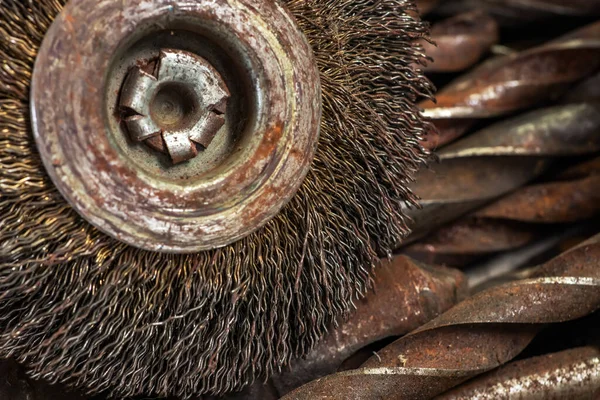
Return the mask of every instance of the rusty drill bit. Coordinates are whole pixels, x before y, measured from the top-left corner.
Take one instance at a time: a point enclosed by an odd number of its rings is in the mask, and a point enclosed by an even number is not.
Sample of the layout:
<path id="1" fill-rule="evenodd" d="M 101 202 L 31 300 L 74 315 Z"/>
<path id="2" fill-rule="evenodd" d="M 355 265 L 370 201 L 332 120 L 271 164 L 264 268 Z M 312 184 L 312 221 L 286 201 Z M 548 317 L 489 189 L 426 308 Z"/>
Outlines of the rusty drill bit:
<path id="1" fill-rule="evenodd" d="M 472 119 L 439 119 L 427 130 L 423 139 L 421 142 L 422 146 L 430 150 L 435 150 L 458 139 L 467 133 L 469 129 L 473 126 L 476 120 Z"/>
<path id="2" fill-rule="evenodd" d="M 596 0 L 477 0 L 453 0 L 440 3 L 435 12 L 442 15 L 450 15 L 471 10 L 483 10 L 493 16 L 504 26 L 517 26 L 538 21 L 550 20 L 558 16 L 563 17 L 583 17 L 596 16 L 600 15 L 600 1 Z"/>
<path id="3" fill-rule="evenodd" d="M 505 219 L 511 219 L 516 221 L 534 223 L 560 223 L 580 221 L 592 217 L 600 211 L 600 194 L 596 191 L 600 184 L 600 157 L 568 169 L 563 173 L 557 176 L 555 180 L 525 187 L 476 212 L 474 216 L 480 218 Z M 585 172 L 583 176 L 577 175 Z"/>
<path id="4" fill-rule="evenodd" d="M 520 187 L 539 175 L 558 157 L 591 154 L 600 150 L 600 105 L 594 103 L 564 105 L 533 111 L 490 126 L 446 147 L 438 153 L 441 163 L 421 171 L 417 176 L 417 181 L 412 187 L 414 192 L 421 197 L 420 209 L 413 208 L 407 213 L 413 220 L 413 234 L 408 241 L 422 237 L 425 233 Z"/>
<path id="5" fill-rule="evenodd" d="M 493 59 L 484 63 L 473 71 L 459 78 L 441 90 L 437 97 L 437 104 L 427 100 L 421 104 L 425 111 L 425 115 L 433 119 L 465 118 L 474 119 L 496 117 L 539 104 L 553 97 L 558 97 L 574 83 L 591 75 L 600 68 L 600 41 L 599 37 L 600 23 L 595 23 L 540 46 L 521 52 Z"/>
<path id="6" fill-rule="evenodd" d="M 457 270 L 421 264 L 399 254 L 390 260 L 382 260 L 381 265 L 376 268 L 374 276 L 374 289 L 369 292 L 365 298 L 358 301 L 356 309 L 347 321 L 340 322 L 305 358 L 295 360 L 291 367 L 272 377 L 267 384 L 256 383 L 240 393 L 232 394 L 220 400 L 276 399 L 307 382 L 313 379 L 335 372 L 341 368 L 347 359 L 371 344 L 383 339 L 400 336 L 409 332 L 436 317 L 463 299 L 467 294 L 467 290 L 465 276 Z M 405 304 L 405 307 L 389 307 L 390 303 L 395 304 Z"/>
<path id="7" fill-rule="evenodd" d="M 390 261 L 383 261 L 381 266 L 376 270 L 374 278 L 374 291 L 369 293 L 366 298 L 357 303 L 357 308 L 349 319 L 335 328 L 304 358 L 293 363 L 291 369 L 273 377 L 274 384 L 280 394 L 284 394 L 314 379 L 337 371 L 342 362 L 359 350 L 382 339 L 404 335 L 434 318 L 451 307 L 466 296 L 467 290 L 464 275 L 456 270 L 425 265 L 401 255 L 395 257 Z M 404 304 L 404 307 L 390 307 L 390 304 Z"/>
<path id="8" fill-rule="evenodd" d="M 600 185 L 600 157 L 574 166 L 544 182 L 525 186 L 516 191 L 453 223 L 443 227 L 427 237 L 403 249 L 404 253 L 428 263 L 461 266 L 481 256 L 515 249 L 532 242 L 548 229 L 548 224 L 559 224 L 583 221 L 600 213 L 600 193 L 596 190 Z"/>
<path id="9" fill-rule="evenodd" d="M 600 15 L 600 1 L 596 0 L 571 0 L 567 1 L 563 0 L 476 0 L 484 5 L 511 8 L 518 10 L 529 10 L 538 11 L 560 15 L 583 16 Z"/>
<path id="10" fill-rule="evenodd" d="M 435 118 L 434 123 L 435 129 L 431 129 L 427 130 L 424 138 L 421 143 L 427 149 L 437 149 L 447 144 L 456 140 L 467 133 L 475 124 L 480 116 L 476 115 L 472 118 Z M 597 102 L 600 97 L 598 87 L 598 83 L 600 79 L 600 75 L 596 74 L 575 85 L 571 85 L 562 98 L 558 99 L 561 104 L 588 102 Z M 435 60 L 440 58 L 444 62 L 444 54 L 451 56 L 459 52 L 452 48 L 453 44 L 452 40 L 443 41 L 434 37 L 439 43 L 439 47 L 434 47 L 426 42 L 423 43 Z M 597 29 L 600 28 L 600 23 L 574 32 L 570 34 L 558 39 L 558 41 L 565 41 L 590 38 L 600 35 Z M 458 78 L 459 83 L 463 79 L 466 83 L 474 72 L 468 74 L 463 78 Z M 480 37 L 480 41 L 491 40 Z M 516 54 L 511 57 L 517 57 Z M 461 51 L 461 58 L 463 54 Z"/>
<path id="11" fill-rule="evenodd" d="M 531 358 L 511 363 L 437 397 L 436 400 L 460 400 L 475 399 L 484 400 L 517 398 L 523 400 L 544 400 L 573 398 L 583 400 L 587 399 L 592 400 L 597 399 L 600 395 L 600 351 L 597 347 L 587 346 Z"/>
<path id="12" fill-rule="evenodd" d="M 434 25 L 431 30 L 431 39 L 435 44 L 423 42 L 424 50 L 428 56 L 434 61 L 423 69 L 429 72 L 455 72 L 463 70 L 477 63 L 480 59 L 499 39 L 498 27 L 494 19 L 480 11 L 474 11 L 455 16 Z"/>
<path id="13" fill-rule="evenodd" d="M 338 373 L 312 382 L 289 394 L 285 399 L 427 399 L 439 394 L 473 377 L 502 365 L 516 356 L 526 347 L 545 324 L 573 320 L 592 313 L 600 308 L 600 270 L 597 265 L 600 254 L 600 234 L 523 275 L 524 279 L 497 286 L 478 293 L 462 302 L 439 317 L 408 335 L 387 346 L 366 362 L 360 369 Z"/>

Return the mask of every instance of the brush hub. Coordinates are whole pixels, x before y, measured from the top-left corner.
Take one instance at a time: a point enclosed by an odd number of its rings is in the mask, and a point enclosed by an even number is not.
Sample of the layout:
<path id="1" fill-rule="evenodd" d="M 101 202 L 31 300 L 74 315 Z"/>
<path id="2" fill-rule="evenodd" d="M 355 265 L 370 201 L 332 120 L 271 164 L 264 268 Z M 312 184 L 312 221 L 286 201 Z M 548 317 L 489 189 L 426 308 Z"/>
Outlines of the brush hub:
<path id="1" fill-rule="evenodd" d="M 121 110 L 120 118 L 124 121 L 130 137 L 135 142 L 145 141 L 149 146 L 163 153 L 167 152 L 175 164 L 192 159 L 198 155 L 198 147 L 207 148 L 219 130 L 225 123 L 224 115 L 230 94 L 221 76 L 205 59 L 188 52 L 168 49 L 160 51 L 158 58 L 147 61 L 139 59 L 138 64 L 130 70 L 121 88 L 119 103 Z"/>
<path id="2" fill-rule="evenodd" d="M 31 91 L 32 124 L 38 148 L 50 177 L 70 204 L 93 225 L 117 239 L 147 250 L 173 252 L 195 252 L 232 244 L 268 223 L 300 188 L 316 149 L 321 111 L 319 74 L 310 46 L 287 11 L 276 1 L 239 0 L 200 2 L 165 0 L 81 0 L 69 2 L 48 31 L 36 60 Z"/>

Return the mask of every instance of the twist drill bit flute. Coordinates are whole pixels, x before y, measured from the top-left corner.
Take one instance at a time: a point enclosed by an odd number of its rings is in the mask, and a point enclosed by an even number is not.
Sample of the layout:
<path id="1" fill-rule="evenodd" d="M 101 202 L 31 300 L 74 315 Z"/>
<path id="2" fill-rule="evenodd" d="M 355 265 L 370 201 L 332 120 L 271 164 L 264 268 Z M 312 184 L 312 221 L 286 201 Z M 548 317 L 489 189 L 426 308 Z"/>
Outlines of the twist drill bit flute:
<path id="1" fill-rule="evenodd" d="M 487 400 L 493 400 L 503 398 L 517 398 L 521 400 L 537 400 L 564 399 L 571 398 L 581 400 L 596 400 L 600 394 L 600 351 L 597 347 L 587 346 L 545 355 L 510 363 L 446 393 L 436 397 L 435 400 L 466 400 L 470 399 Z"/>
<path id="2" fill-rule="evenodd" d="M 562 93 L 568 89 L 575 83 L 587 77 L 599 68 L 599 38 L 600 23 L 595 23 L 537 47 L 504 56 L 499 56 L 487 61 L 444 87 L 438 94 L 436 103 L 428 101 L 422 103 L 426 115 L 434 120 L 437 129 L 429 130 L 422 144 L 427 148 L 434 149 L 455 140 L 466 133 L 479 120 L 519 111 L 560 98 Z M 585 90 L 574 90 L 566 101 L 579 102 L 587 100 L 585 94 L 590 90 L 588 85 Z M 457 48 L 440 46 L 437 50 L 432 50 L 439 56 L 445 54 L 456 55 Z M 481 35 L 479 41 L 494 41 Z M 452 44 L 452 37 L 448 43 L 439 43 L 446 46 Z M 442 56 L 441 63 L 448 61 Z"/>
<path id="3" fill-rule="evenodd" d="M 597 190 L 600 183 L 600 158 L 595 158 L 589 161 L 573 166 L 540 183 L 525 186 L 470 214 L 455 222 L 441 228 L 422 240 L 403 248 L 405 254 L 432 264 L 442 264 L 460 266 L 484 255 L 512 250 L 532 242 L 545 231 L 550 230 L 557 224 L 575 223 L 594 217 L 600 210 L 600 195 Z"/>
<path id="4" fill-rule="evenodd" d="M 433 61 L 423 69 L 427 72 L 456 72 L 461 71 L 477 63 L 480 59 L 499 39 L 498 26 L 494 19 L 480 11 L 475 11 L 458 15 L 433 25 L 430 36 L 433 43 L 423 42 L 424 50 L 428 57 Z"/>
<path id="5" fill-rule="evenodd" d="M 600 150 L 600 137 L 597 133 L 600 128 L 600 105 L 593 103 L 582 103 L 546 108 L 530 112 L 492 125 L 442 149 L 438 155 L 441 162 L 421 171 L 411 189 L 421 197 L 419 209 L 412 209 L 407 213 L 413 220 L 413 234 L 411 238 L 415 239 L 431 230 L 522 186 L 546 170 L 559 157 L 592 154 Z"/>
<path id="6" fill-rule="evenodd" d="M 463 274 L 456 270 L 440 267 L 435 267 L 419 263 L 405 256 L 399 255 L 390 260 L 382 260 L 382 265 L 376 270 L 374 278 L 374 291 L 370 292 L 365 299 L 357 302 L 357 308 L 348 321 L 342 321 L 339 326 L 333 327 L 329 334 L 304 358 L 293 362 L 290 369 L 272 377 L 273 383 L 279 394 L 284 394 L 316 378 L 335 372 L 346 359 L 361 349 L 382 339 L 403 335 L 431 320 L 464 298 L 467 294 L 466 280 Z M 406 307 L 389 306 L 405 303 Z"/>
<path id="7" fill-rule="evenodd" d="M 385 347 L 358 369 L 330 375 L 312 382 L 287 395 L 284 399 L 326 399 L 330 398 L 351 399 L 370 399 L 379 397 L 389 399 L 424 399 L 433 397 L 473 377 L 505 363 L 520 353 L 545 324 L 574 320 L 600 309 L 600 270 L 597 265 L 600 254 L 600 235 L 596 235 L 587 241 L 552 260 L 522 275 L 523 279 L 491 288 L 476 294 L 410 334 Z"/>
<path id="8" fill-rule="evenodd" d="M 422 103 L 426 116 L 435 120 L 442 119 L 475 119 L 496 117 L 537 105 L 553 97 L 557 98 L 574 83 L 591 75 L 600 68 L 600 23 L 594 23 L 555 40 L 534 48 L 507 56 L 494 58 L 484 63 L 471 72 L 459 78 L 445 87 L 437 94 L 435 103 L 428 101 Z"/>

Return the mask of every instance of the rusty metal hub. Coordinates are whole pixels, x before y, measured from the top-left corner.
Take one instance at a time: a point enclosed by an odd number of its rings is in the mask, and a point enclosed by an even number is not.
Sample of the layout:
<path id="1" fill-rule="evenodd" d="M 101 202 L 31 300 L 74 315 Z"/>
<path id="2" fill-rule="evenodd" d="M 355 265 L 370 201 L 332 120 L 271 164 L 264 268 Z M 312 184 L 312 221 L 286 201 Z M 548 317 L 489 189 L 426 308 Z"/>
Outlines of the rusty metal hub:
<path id="1" fill-rule="evenodd" d="M 103 231 L 129 244 L 154 251 L 191 252 L 224 246 L 246 236 L 271 220 L 297 191 L 310 166 L 318 140 L 321 106 L 319 75 L 310 47 L 288 12 L 278 2 L 242 0 L 191 3 L 183 0 L 135 0 L 126 2 L 83 0 L 68 3 L 45 37 L 35 65 L 31 96 L 32 122 L 36 141 L 47 171 L 63 195 L 82 216 Z"/>

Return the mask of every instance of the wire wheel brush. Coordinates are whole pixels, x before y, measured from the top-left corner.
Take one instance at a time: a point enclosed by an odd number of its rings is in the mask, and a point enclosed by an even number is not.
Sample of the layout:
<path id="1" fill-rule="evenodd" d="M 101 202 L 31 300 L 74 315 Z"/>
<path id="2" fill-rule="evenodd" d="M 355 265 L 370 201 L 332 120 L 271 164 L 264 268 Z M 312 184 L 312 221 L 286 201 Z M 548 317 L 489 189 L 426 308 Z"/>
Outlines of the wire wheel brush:
<path id="1" fill-rule="evenodd" d="M 427 26 L 418 19 L 411 0 L 190 1 L 186 0 L 1 0 L 0 12 L 0 357 L 18 359 L 32 376 L 67 383 L 93 394 L 106 391 L 115 396 L 150 395 L 187 397 L 236 390 L 283 367 L 294 357 L 305 355 L 337 319 L 345 317 L 371 284 L 371 271 L 408 232 L 403 209 L 417 199 L 406 186 L 428 155 L 419 143 L 429 128 L 414 103 L 434 90 L 417 66 L 426 62 L 418 41 L 427 35 Z"/>

